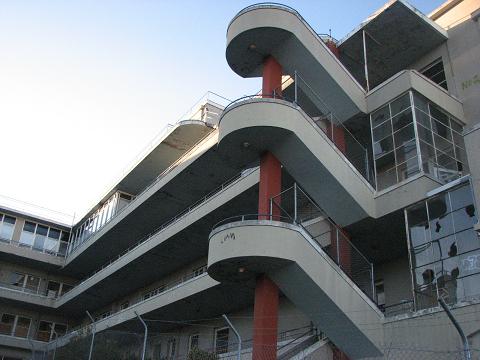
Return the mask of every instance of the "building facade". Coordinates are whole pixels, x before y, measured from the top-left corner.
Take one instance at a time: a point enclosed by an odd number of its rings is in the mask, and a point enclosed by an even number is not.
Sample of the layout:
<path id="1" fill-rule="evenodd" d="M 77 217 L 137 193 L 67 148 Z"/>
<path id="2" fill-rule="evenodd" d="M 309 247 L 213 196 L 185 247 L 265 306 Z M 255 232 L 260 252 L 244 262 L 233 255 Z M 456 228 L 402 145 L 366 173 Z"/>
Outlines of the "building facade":
<path id="1" fill-rule="evenodd" d="M 241 77 L 262 77 L 262 91 L 231 102 L 211 93 L 164 133 L 86 215 L 71 226 L 9 207 L 0 208 L 0 359 L 182 359 L 186 358 L 301 359 L 467 359 L 466 345 L 439 302 L 444 302 L 462 329 L 474 359 L 480 355 L 480 246 L 478 216 L 480 193 L 480 3 L 476 0 L 449 0 L 427 17 L 403 0 L 388 2 L 341 41 L 317 33 L 296 10 L 283 5 L 266 3 L 249 6 L 234 16 L 227 29 L 226 62 Z"/>

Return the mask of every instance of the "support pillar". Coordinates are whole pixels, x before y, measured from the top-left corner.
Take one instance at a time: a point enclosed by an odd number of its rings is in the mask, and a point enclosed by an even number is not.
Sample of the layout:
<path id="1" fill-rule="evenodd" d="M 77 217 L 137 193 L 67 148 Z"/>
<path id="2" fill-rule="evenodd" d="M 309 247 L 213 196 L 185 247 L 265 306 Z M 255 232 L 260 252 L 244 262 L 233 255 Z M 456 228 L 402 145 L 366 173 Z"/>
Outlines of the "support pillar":
<path id="1" fill-rule="evenodd" d="M 277 357 L 277 336 L 278 314 L 279 293 L 277 285 L 265 275 L 260 275 L 257 280 L 255 292 L 254 317 L 253 353 L 252 360 L 275 360 Z"/>
<path id="2" fill-rule="evenodd" d="M 253 327 L 253 349 L 252 360 L 275 360 L 277 357 L 277 336 L 278 314 L 279 292 L 277 285 L 263 273 L 257 279 L 255 291 L 254 316 Z M 261 155 L 260 164 L 259 198 L 258 207 L 259 219 L 268 219 L 270 212 L 270 199 L 281 192 L 281 164 L 270 151 Z M 263 72 L 262 91 L 262 97 L 276 97 L 281 96 L 282 67 L 271 55 L 264 60 Z M 279 215 L 280 211 L 277 207 L 272 210 L 272 215 Z"/>
<path id="3" fill-rule="evenodd" d="M 262 97 L 271 97 L 269 98 L 277 97 L 281 97 L 282 93 L 281 84 L 282 86 L 282 66 L 278 63 L 274 57 L 269 56 L 264 60 L 263 67 L 262 94 Z"/>

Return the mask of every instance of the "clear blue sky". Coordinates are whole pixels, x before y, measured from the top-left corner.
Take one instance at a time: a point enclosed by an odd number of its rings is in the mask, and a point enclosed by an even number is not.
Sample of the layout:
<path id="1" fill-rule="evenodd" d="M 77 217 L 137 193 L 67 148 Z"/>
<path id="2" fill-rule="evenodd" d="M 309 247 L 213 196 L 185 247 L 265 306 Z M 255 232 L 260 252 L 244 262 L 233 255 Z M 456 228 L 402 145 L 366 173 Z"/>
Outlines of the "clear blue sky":
<path id="1" fill-rule="evenodd" d="M 168 123 L 173 123 L 209 89 L 231 99 L 254 92 L 260 88 L 260 79 L 241 79 L 229 69 L 225 59 L 225 37 L 227 25 L 235 13 L 253 2 L 249 1 L 123 1 L 117 0 L 87 1 L 3 1 L 0 5 L 0 116 L 2 146 L 2 170 L 0 178 L 0 194 L 26 201 L 79 216 L 94 204 L 143 147 Z M 384 0 L 318 1 L 284 1 L 284 3 L 297 9 L 318 33 L 328 33 L 330 28 L 333 36 L 340 39 L 383 4 Z M 411 3 L 426 14 L 441 4 L 443 0 L 415 0 Z"/>

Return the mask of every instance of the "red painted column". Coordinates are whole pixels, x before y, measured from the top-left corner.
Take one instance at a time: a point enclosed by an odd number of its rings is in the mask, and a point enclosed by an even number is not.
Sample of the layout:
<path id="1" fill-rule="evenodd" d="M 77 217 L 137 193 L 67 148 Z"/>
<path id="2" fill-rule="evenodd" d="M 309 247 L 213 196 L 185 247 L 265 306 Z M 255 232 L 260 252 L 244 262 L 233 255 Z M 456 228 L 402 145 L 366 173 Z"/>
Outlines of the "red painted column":
<path id="1" fill-rule="evenodd" d="M 253 349 L 252 360 L 275 360 L 277 356 L 277 335 L 279 291 L 275 283 L 264 274 L 262 274 L 257 279 L 255 291 L 253 334 Z M 258 213 L 265 216 L 259 216 L 260 219 L 269 217 L 270 209 L 270 198 L 281 192 L 281 164 L 271 152 L 267 152 L 261 156 L 260 163 L 260 173 L 259 192 Z M 270 56 L 264 60 L 263 75 L 263 84 L 262 91 L 263 97 L 273 97 L 274 90 L 276 95 L 281 95 L 281 89 L 282 67 L 273 57 Z M 272 214 L 279 215 L 280 213 L 279 209 L 274 209 Z"/>
<path id="2" fill-rule="evenodd" d="M 260 173 L 259 192 L 258 213 L 260 214 L 259 219 L 268 219 L 270 211 L 270 198 L 280 193 L 281 191 L 281 164 L 271 152 L 265 152 L 260 159 Z M 280 211 L 277 207 L 273 206 L 272 215 L 280 215 Z M 276 197 L 275 201 L 278 203 L 280 199 Z"/>
<path id="3" fill-rule="evenodd" d="M 329 50 L 338 58 L 340 57 L 340 51 L 337 46 L 335 42 L 331 40 L 327 40 L 326 43 L 325 43 Z"/>
<path id="4" fill-rule="evenodd" d="M 254 317 L 253 352 L 252 360 L 275 360 L 277 356 L 277 336 L 278 314 L 278 307 L 279 299 L 278 288 L 274 282 L 265 275 L 261 275 L 257 280 L 255 292 Z"/>
<path id="5" fill-rule="evenodd" d="M 262 92 L 262 97 L 274 97 L 274 91 L 276 97 L 281 97 L 282 93 L 281 85 L 282 83 L 282 66 L 278 63 L 274 57 L 269 56 L 264 60 L 263 69 Z"/>

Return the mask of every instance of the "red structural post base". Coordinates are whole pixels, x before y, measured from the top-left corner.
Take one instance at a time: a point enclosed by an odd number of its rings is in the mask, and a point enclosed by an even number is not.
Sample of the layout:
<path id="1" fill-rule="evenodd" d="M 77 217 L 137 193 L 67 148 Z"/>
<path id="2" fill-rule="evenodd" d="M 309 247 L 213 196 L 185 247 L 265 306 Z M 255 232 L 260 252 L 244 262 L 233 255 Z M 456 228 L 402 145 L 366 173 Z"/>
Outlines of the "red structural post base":
<path id="1" fill-rule="evenodd" d="M 257 280 L 255 292 L 254 317 L 253 353 L 252 360 L 275 360 L 277 356 L 277 336 L 278 314 L 279 293 L 277 285 L 265 275 L 261 275 Z"/>
<path id="2" fill-rule="evenodd" d="M 258 205 L 259 219 L 268 219 L 270 215 L 280 215 L 280 209 L 274 205 L 272 208 L 272 213 L 270 214 L 270 199 L 281 192 L 281 164 L 272 153 L 267 152 L 260 158 L 260 171 L 259 194 L 259 201 Z M 276 198 L 277 203 L 281 199 Z"/>
<path id="3" fill-rule="evenodd" d="M 264 60 L 263 67 L 262 92 L 262 97 L 281 97 L 282 93 L 281 84 L 282 86 L 282 67 L 271 55 Z"/>

